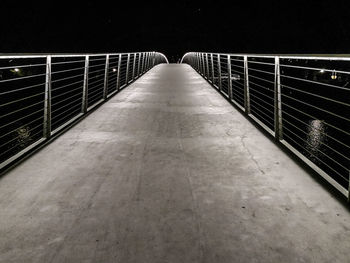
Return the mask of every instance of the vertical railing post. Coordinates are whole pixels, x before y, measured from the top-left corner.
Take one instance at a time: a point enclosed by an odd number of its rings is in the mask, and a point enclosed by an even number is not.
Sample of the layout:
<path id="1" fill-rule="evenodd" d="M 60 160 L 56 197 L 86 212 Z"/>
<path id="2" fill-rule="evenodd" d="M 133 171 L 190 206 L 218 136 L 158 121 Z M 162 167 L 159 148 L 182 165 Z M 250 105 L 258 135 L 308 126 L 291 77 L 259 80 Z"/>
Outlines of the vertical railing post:
<path id="1" fill-rule="evenodd" d="M 133 67 L 132 76 L 132 80 L 135 80 L 135 76 L 136 62 L 136 53 L 134 53 Z"/>
<path id="2" fill-rule="evenodd" d="M 52 85 L 51 79 L 52 75 L 51 74 L 51 56 L 47 56 L 46 61 L 46 72 L 45 91 L 44 111 L 44 118 L 43 133 L 43 137 L 48 139 L 51 135 L 51 83 Z"/>
<path id="3" fill-rule="evenodd" d="M 119 54 L 118 66 L 117 73 L 117 87 L 116 87 L 118 91 L 120 88 L 120 78 L 121 64 L 122 56 L 123 55 Z"/>
<path id="4" fill-rule="evenodd" d="M 138 70 L 138 78 L 142 73 L 142 53 L 139 53 L 139 57 Z"/>
<path id="5" fill-rule="evenodd" d="M 222 91 L 222 86 L 221 71 L 221 60 L 220 56 L 221 57 L 219 53 L 217 56 L 218 60 L 217 65 L 218 63 L 217 67 L 218 65 L 218 82 L 219 90 Z"/>
<path id="6" fill-rule="evenodd" d="M 205 70 L 205 66 L 204 53 L 201 53 L 202 68 L 203 75 L 204 79 L 206 74 Z"/>
<path id="7" fill-rule="evenodd" d="M 202 54 L 203 58 L 204 71 L 203 69 L 204 73 L 204 76 L 207 80 L 207 68 L 206 59 L 206 55 L 204 52 L 203 55 Z"/>
<path id="8" fill-rule="evenodd" d="M 250 106 L 250 100 L 249 83 L 248 65 L 248 57 L 246 56 L 244 56 L 244 106 L 246 114 L 250 114 L 251 113 Z"/>
<path id="9" fill-rule="evenodd" d="M 83 87 L 82 102 L 82 112 L 84 115 L 87 111 L 87 107 L 88 93 L 88 82 L 89 64 L 89 55 L 85 56 L 84 77 Z"/>
<path id="10" fill-rule="evenodd" d="M 147 66 L 148 62 L 147 64 L 148 60 L 148 52 L 144 53 L 146 54 L 145 57 L 145 74 L 147 71 Z"/>
<path id="11" fill-rule="evenodd" d="M 200 56 L 198 52 L 196 56 L 197 64 L 197 71 L 200 75 Z"/>
<path id="12" fill-rule="evenodd" d="M 212 82 L 214 85 L 214 82 L 215 75 L 214 68 L 213 55 L 211 52 L 210 57 L 211 55 L 211 61 L 212 75 Z"/>
<path id="13" fill-rule="evenodd" d="M 197 55 L 197 51 L 194 55 L 194 67 L 197 72 L 198 72 L 198 64 Z"/>
<path id="14" fill-rule="evenodd" d="M 153 52 L 150 52 L 149 65 L 149 69 L 153 68 L 152 67 L 153 59 Z"/>
<path id="15" fill-rule="evenodd" d="M 232 100 L 232 84 L 231 67 L 231 59 L 230 55 L 227 55 L 227 64 L 228 80 L 228 95 L 230 100 Z"/>
<path id="16" fill-rule="evenodd" d="M 145 61 L 146 53 L 141 53 L 143 54 L 142 59 L 141 74 L 144 74 L 145 65 Z"/>
<path id="17" fill-rule="evenodd" d="M 199 53 L 199 71 L 202 76 L 203 74 L 203 67 L 202 64 L 203 66 L 202 57 L 202 53 Z"/>
<path id="18" fill-rule="evenodd" d="M 147 69 L 150 70 L 151 62 L 151 52 L 148 53 L 148 58 Z"/>
<path id="19" fill-rule="evenodd" d="M 205 79 L 206 72 L 205 71 L 205 64 L 204 57 L 204 53 L 201 53 L 202 71 L 203 74 L 202 74 Z"/>
<path id="20" fill-rule="evenodd" d="M 198 70 L 199 74 L 203 73 L 201 71 L 201 57 L 199 52 L 197 57 L 198 61 Z"/>
<path id="21" fill-rule="evenodd" d="M 137 72 L 137 76 L 138 78 L 140 74 L 141 62 L 142 53 L 139 53 L 138 58 L 138 67 Z"/>
<path id="22" fill-rule="evenodd" d="M 147 69 L 147 52 L 145 52 L 144 55 L 144 62 L 143 69 L 143 73 L 146 73 Z"/>
<path id="23" fill-rule="evenodd" d="M 196 70 L 199 74 L 200 72 L 199 68 L 200 66 L 199 57 L 199 53 L 196 53 Z"/>
<path id="24" fill-rule="evenodd" d="M 209 69 L 209 66 L 208 53 L 206 53 L 206 64 L 207 74 L 207 78 L 208 82 L 210 78 L 209 71 L 210 73 Z"/>
<path id="25" fill-rule="evenodd" d="M 149 69 L 149 62 L 150 54 L 151 53 L 147 52 L 146 66 L 146 71 L 150 70 Z"/>
<path id="26" fill-rule="evenodd" d="M 193 53 L 193 67 L 196 71 L 197 64 L 196 55 L 196 53 Z"/>
<path id="27" fill-rule="evenodd" d="M 145 73 L 144 72 L 144 68 L 145 58 L 145 54 L 143 51 L 142 55 L 142 59 L 141 74 Z"/>
<path id="28" fill-rule="evenodd" d="M 276 55 L 275 60 L 275 70 L 274 91 L 274 106 L 275 132 L 275 139 L 278 141 L 282 140 L 283 138 L 282 115 L 282 111 L 281 92 L 280 71 L 280 59 Z"/>
<path id="29" fill-rule="evenodd" d="M 127 58 L 126 73 L 126 82 L 124 83 L 128 84 L 129 72 L 130 57 L 130 53 L 127 54 Z"/>
<path id="30" fill-rule="evenodd" d="M 201 73 L 200 72 L 200 64 L 199 53 L 196 54 L 196 58 L 197 64 L 196 62 L 197 66 L 197 72 Z"/>
<path id="31" fill-rule="evenodd" d="M 155 65 L 155 60 L 156 54 L 157 53 L 153 52 L 152 65 L 153 68 Z"/>
<path id="32" fill-rule="evenodd" d="M 201 73 L 201 68 L 200 57 L 200 53 L 197 54 L 198 66 L 198 72 Z"/>
<path id="33" fill-rule="evenodd" d="M 107 99 L 108 87 L 108 81 L 109 65 L 109 54 L 107 54 L 106 57 L 105 71 L 104 82 L 103 99 L 105 100 Z"/>

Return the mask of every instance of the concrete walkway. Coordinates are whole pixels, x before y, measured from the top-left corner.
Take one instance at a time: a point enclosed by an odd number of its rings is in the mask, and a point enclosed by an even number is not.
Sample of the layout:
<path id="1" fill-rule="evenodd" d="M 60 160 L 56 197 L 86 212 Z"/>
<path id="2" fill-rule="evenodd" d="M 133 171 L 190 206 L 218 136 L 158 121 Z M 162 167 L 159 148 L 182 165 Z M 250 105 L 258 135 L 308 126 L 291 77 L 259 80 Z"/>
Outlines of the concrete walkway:
<path id="1" fill-rule="evenodd" d="M 350 262 L 350 212 L 326 190 L 263 135 L 187 65 L 160 65 L 153 69 L 59 138 L 0 179 L 0 262 L 63 262 L 178 263 L 197 262 L 216 263 L 249 262 Z"/>

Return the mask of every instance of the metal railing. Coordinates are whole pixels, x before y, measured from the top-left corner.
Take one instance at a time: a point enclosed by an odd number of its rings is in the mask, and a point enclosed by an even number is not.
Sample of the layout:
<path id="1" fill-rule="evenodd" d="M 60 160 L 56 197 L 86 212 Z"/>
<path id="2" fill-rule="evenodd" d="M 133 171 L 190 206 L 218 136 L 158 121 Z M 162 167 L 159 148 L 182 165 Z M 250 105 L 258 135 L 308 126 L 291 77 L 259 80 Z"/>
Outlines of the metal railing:
<path id="1" fill-rule="evenodd" d="M 302 55 L 268 55 L 246 54 L 228 54 L 191 52 L 184 55 L 181 61 L 190 65 L 229 100 L 243 112 L 271 134 L 276 140 L 290 150 L 324 178 L 349 199 L 350 155 L 350 56 L 344 56 L 316 55 L 312 56 Z"/>
<path id="2" fill-rule="evenodd" d="M 156 52 L 138 52 L 134 53 L 84 54 L 34 54 L 18 55 L 0 54 L 0 171 L 40 144 L 48 142 L 50 138 L 68 125 L 76 121 L 89 111 L 141 76 L 154 66 L 160 63 L 169 63 L 163 54 Z"/>

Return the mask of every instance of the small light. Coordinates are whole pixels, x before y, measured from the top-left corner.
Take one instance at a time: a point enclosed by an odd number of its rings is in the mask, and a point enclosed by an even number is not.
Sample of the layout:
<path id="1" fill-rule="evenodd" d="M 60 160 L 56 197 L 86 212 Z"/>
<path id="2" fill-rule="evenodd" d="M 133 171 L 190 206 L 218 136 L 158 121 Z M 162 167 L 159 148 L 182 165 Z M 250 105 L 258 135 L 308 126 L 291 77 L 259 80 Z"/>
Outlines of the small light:
<path id="1" fill-rule="evenodd" d="M 14 68 L 14 69 L 15 72 L 19 72 L 20 71 L 19 68 Z"/>
<path id="2" fill-rule="evenodd" d="M 322 69 L 318 72 L 323 73 L 326 71 L 323 69 Z"/>
<path id="3" fill-rule="evenodd" d="M 113 68 L 113 72 L 116 72 L 117 71 L 116 68 Z"/>
<path id="4" fill-rule="evenodd" d="M 231 75 L 232 80 L 236 81 L 240 80 L 240 75 L 236 74 L 232 74 L 232 77 Z"/>
<path id="5" fill-rule="evenodd" d="M 333 80 L 337 79 L 337 76 L 335 70 L 332 72 L 331 79 Z"/>

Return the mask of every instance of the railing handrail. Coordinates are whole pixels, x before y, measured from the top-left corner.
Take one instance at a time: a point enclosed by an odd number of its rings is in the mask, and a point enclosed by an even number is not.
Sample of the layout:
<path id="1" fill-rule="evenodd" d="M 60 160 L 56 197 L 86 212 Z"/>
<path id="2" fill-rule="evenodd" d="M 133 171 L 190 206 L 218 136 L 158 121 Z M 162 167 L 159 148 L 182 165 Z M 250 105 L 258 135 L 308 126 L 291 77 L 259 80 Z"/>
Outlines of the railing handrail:
<path id="1" fill-rule="evenodd" d="M 43 58 L 48 56 L 55 57 L 73 57 L 90 56 L 94 56 L 115 55 L 124 55 L 131 54 L 146 53 L 150 51 L 138 51 L 140 52 L 119 52 L 117 53 L 113 52 L 107 53 L 109 52 L 99 53 L 0 53 L 0 59 L 9 58 L 33 58 L 38 57 L 38 58 L 42 57 Z M 156 53 L 162 56 L 166 62 L 167 63 L 169 63 L 167 58 L 163 53 L 154 51 L 151 51 Z"/>
<path id="2" fill-rule="evenodd" d="M 225 53 L 205 52 L 199 52 L 197 53 L 211 54 L 217 55 L 221 54 L 221 55 L 242 56 L 254 57 L 269 58 L 279 57 L 282 58 L 306 59 L 335 60 L 339 60 L 350 61 L 350 54 L 287 54 L 281 53 L 273 54 L 269 54 L 247 53 Z M 182 62 L 186 56 L 192 53 L 196 53 L 197 52 L 188 52 L 183 55 L 183 56 L 180 63 L 182 63 Z"/>

